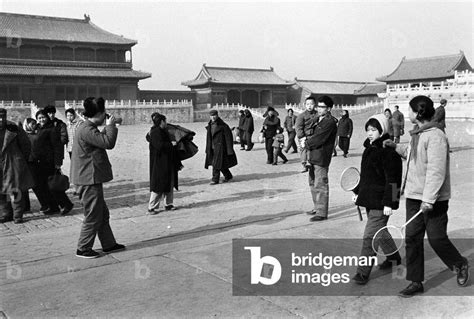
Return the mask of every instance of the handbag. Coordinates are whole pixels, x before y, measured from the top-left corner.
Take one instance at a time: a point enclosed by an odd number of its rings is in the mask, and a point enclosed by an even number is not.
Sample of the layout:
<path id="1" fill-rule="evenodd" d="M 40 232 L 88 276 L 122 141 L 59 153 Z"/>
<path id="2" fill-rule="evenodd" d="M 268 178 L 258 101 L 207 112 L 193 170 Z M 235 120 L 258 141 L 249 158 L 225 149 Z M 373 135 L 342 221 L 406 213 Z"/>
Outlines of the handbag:
<path id="1" fill-rule="evenodd" d="M 69 179 L 66 175 L 62 174 L 61 170 L 59 168 L 55 173 L 54 175 L 48 177 L 48 186 L 50 190 L 58 192 L 64 192 L 69 189 L 70 186 Z"/>

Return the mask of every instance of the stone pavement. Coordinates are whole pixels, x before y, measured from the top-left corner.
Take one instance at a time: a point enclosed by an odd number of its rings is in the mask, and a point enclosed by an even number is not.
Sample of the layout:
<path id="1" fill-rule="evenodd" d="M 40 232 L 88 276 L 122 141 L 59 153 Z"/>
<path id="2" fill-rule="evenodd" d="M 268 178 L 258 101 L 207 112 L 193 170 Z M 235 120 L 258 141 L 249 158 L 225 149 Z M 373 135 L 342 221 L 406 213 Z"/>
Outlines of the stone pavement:
<path id="1" fill-rule="evenodd" d="M 70 215 L 49 217 L 36 213 L 26 216 L 25 224 L 0 223 L 0 316 L 13 317 L 87 316 L 154 317 L 323 317 L 371 317 L 383 315 L 393 317 L 473 317 L 473 287 L 457 288 L 453 275 L 446 270 L 438 258 L 427 253 L 426 272 L 428 289 L 434 294 L 454 295 L 450 297 L 425 296 L 402 300 L 397 297 L 369 297 L 371 289 L 386 289 L 383 277 L 374 276 L 368 286 L 360 288 L 360 296 L 323 297 L 240 297 L 232 296 L 232 238 L 360 238 L 365 224 L 359 222 L 349 194 L 342 191 L 337 182 L 343 169 L 350 166 L 359 167 L 364 136 L 363 125 L 367 115 L 354 116 L 355 130 L 349 158 L 334 157 L 330 170 L 330 220 L 318 224 L 310 223 L 305 211 L 312 209 L 306 174 L 300 174 L 298 154 L 289 154 L 288 164 L 273 166 L 265 164 L 266 158 L 263 144 L 257 144 L 253 152 L 243 152 L 235 144 L 239 165 L 231 170 L 235 177 L 232 183 L 209 186 L 211 171 L 204 169 L 204 122 L 183 125 L 197 132 L 195 141 L 201 150 L 196 156 L 186 161 L 179 177 L 180 190 L 175 193 L 175 204 L 180 210 L 151 216 L 145 215 L 148 198 L 148 146 L 144 137 L 150 125 L 120 126 L 117 147 L 109 153 L 116 179 L 105 185 L 105 196 L 111 212 L 111 224 L 118 241 L 127 245 L 127 251 L 107 255 L 94 260 L 83 260 L 74 256 L 82 215 L 78 198 L 72 197 L 76 207 Z M 453 195 L 450 204 L 449 237 L 472 238 L 472 208 L 474 125 L 470 122 L 448 122 L 448 134 L 453 150 L 451 160 Z M 392 224 L 401 224 L 404 219 L 403 201 L 400 209 L 391 219 Z M 407 284 L 403 279 L 397 285 L 388 287 L 395 293 Z M 473 249 L 462 251 L 473 263 Z M 356 256 L 360 248 L 356 241 L 350 248 Z M 67 159 L 63 168 L 67 174 L 69 163 Z M 38 210 L 38 204 L 33 200 L 33 211 Z M 409 140 L 405 134 L 401 142 Z M 255 127 L 262 127 L 259 120 Z"/>

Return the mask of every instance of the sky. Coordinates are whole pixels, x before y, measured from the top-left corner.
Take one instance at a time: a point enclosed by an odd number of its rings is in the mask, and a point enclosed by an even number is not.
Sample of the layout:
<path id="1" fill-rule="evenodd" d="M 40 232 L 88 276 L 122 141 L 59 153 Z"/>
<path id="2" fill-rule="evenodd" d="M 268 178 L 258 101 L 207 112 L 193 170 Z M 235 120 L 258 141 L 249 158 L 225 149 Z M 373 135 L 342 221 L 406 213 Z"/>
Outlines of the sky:
<path id="1" fill-rule="evenodd" d="M 197 76 L 203 65 L 268 69 L 271 65 L 278 75 L 287 80 L 299 79 L 347 81 L 375 81 L 376 77 L 391 73 L 398 65 L 403 57 L 412 58 L 456 54 L 462 49 L 470 63 L 474 67 L 473 35 L 473 1 L 341 1 L 337 2 L 307 1 L 296 2 L 266 1 L 261 2 L 247 1 L 236 2 L 230 1 L 187 2 L 177 1 L 96 1 L 82 0 L 44 1 L 0 0 L 0 11 L 7 12 L 75 18 L 81 19 L 88 13 L 92 22 L 107 31 L 137 40 L 138 44 L 133 47 L 133 69 L 152 73 L 152 78 L 139 81 L 139 88 L 149 90 L 188 90 L 181 82 L 193 79 Z"/>

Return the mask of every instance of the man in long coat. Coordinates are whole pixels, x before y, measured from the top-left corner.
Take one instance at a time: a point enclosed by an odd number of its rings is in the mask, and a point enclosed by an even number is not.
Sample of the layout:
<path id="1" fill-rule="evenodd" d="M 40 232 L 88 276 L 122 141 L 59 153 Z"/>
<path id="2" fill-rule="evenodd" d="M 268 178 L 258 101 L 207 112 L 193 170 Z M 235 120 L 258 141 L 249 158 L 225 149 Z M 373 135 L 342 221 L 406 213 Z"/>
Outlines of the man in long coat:
<path id="1" fill-rule="evenodd" d="M 397 104 L 395 107 L 396 110 L 393 112 L 392 116 L 392 120 L 394 136 L 394 142 L 399 144 L 400 140 L 400 136 L 404 135 L 404 114 L 399 111 L 399 107 Z"/>
<path id="2" fill-rule="evenodd" d="M 219 118 L 217 110 L 210 110 L 210 120 L 207 127 L 206 153 L 205 168 L 212 166 L 213 170 L 211 185 L 215 185 L 219 183 L 220 175 L 220 171 L 224 176 L 223 182 L 229 182 L 233 177 L 229 169 L 230 168 L 237 165 L 237 158 L 233 148 L 233 138 L 232 133 L 228 125 L 220 118 Z"/>
<path id="3" fill-rule="evenodd" d="M 27 160 L 30 154 L 31 149 L 29 140 L 25 132 L 15 124 L 6 120 L 7 112 L 5 109 L 0 109 L 0 210 L 0 223 L 8 222 L 12 220 L 16 223 L 21 223 L 25 209 L 25 200 L 22 196 L 22 192 L 26 191 L 34 186 L 34 181 L 27 164 Z"/>

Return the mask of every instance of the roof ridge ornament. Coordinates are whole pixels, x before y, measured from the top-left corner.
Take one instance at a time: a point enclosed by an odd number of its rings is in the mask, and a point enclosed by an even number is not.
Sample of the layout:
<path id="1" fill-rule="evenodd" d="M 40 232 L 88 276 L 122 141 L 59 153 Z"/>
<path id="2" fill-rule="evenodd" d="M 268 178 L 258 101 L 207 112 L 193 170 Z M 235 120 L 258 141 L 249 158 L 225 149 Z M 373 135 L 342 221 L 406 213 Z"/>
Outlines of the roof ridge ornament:
<path id="1" fill-rule="evenodd" d="M 90 15 L 84 14 L 84 19 L 86 23 L 87 21 L 87 24 L 90 20 Z"/>

